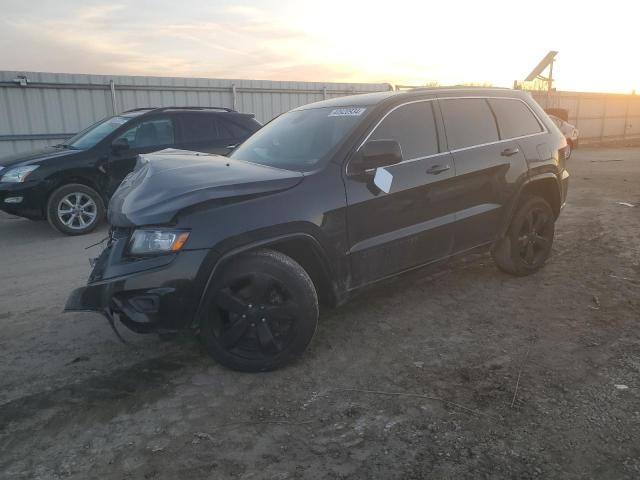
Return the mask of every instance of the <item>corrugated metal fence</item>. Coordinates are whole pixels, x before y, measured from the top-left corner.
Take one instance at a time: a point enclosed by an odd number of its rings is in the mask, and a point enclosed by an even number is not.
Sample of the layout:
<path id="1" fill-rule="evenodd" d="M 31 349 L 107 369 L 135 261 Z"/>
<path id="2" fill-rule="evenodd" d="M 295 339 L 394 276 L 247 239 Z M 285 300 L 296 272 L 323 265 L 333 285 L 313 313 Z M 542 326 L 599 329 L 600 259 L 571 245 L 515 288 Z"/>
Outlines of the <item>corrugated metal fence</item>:
<path id="1" fill-rule="evenodd" d="M 556 91 L 547 96 L 547 92 L 531 92 L 534 98 L 544 108 L 560 108 L 568 110 L 568 121 L 580 130 L 580 143 L 601 143 L 635 141 L 640 140 L 640 96 L 634 95 L 592 93 Z"/>
<path id="2" fill-rule="evenodd" d="M 0 156 L 57 143 L 98 120 L 110 115 L 134 108 L 156 106 L 221 106 L 255 114 L 258 121 L 265 122 L 283 112 L 301 105 L 332 97 L 392 89 L 388 84 L 295 82 L 192 78 L 120 76 L 0 71 Z M 532 92 L 533 97 L 544 107 L 565 108 L 569 113 L 569 121 L 579 128 L 581 143 L 635 141 L 640 140 L 640 96 L 626 95 L 568 92 L 553 92 L 548 98 L 546 92 Z"/>
<path id="3" fill-rule="evenodd" d="M 140 107 L 187 106 L 216 106 L 232 108 L 242 112 L 255 113 L 258 120 L 264 122 L 290 109 L 326 98 L 391 89 L 389 84 L 295 82 L 192 78 L 117 76 L 0 71 L 0 156 L 57 143 L 102 118 L 131 109 Z"/>

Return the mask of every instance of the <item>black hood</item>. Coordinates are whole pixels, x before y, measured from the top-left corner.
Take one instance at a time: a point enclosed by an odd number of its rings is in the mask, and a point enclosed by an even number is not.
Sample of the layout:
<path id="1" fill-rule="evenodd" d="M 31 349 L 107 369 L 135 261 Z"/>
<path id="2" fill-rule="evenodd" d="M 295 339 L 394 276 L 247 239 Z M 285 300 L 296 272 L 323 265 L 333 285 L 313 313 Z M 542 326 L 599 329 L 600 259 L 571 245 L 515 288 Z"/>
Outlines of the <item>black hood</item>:
<path id="1" fill-rule="evenodd" d="M 134 171 L 126 177 L 114 194 L 110 202 L 108 216 L 110 225 L 125 227 L 147 225 L 156 225 L 169 223 L 180 210 L 204 202 L 281 191 L 297 185 L 303 178 L 303 173 L 270 167 L 216 155 L 170 149 L 155 153 L 141 156 Z"/>
<path id="2" fill-rule="evenodd" d="M 45 148 L 37 150 L 0 157 L 0 167 L 6 168 L 11 166 L 37 164 L 41 163 L 41 162 L 66 156 L 74 155 L 82 151 L 65 148 L 45 147 Z"/>

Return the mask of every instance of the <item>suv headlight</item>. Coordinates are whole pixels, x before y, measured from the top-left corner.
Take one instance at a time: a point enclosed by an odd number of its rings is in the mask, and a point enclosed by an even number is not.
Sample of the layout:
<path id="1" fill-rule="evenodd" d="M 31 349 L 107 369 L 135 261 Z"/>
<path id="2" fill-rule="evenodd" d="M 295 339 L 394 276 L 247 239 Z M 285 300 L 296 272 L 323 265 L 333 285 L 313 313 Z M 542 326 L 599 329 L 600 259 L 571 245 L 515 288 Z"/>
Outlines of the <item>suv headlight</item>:
<path id="1" fill-rule="evenodd" d="M 26 166 L 22 166 L 9 169 L 0 179 L 0 182 L 19 183 L 24 182 L 28 175 L 36 169 L 38 168 L 38 165 L 28 165 Z"/>
<path id="2" fill-rule="evenodd" d="M 177 252 L 181 250 L 189 237 L 189 232 L 181 230 L 155 229 L 139 229 L 134 231 L 130 242 L 129 253 L 135 255 L 147 255 Z"/>

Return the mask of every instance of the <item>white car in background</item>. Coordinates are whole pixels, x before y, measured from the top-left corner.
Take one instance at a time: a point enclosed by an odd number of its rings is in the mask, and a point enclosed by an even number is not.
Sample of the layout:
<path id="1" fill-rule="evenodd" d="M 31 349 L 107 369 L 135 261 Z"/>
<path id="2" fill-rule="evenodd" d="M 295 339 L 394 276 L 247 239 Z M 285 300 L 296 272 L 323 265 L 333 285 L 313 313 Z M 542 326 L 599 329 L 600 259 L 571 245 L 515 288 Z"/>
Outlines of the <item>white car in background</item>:
<path id="1" fill-rule="evenodd" d="M 560 118 L 553 115 L 549 115 L 552 121 L 557 125 L 560 130 L 564 135 L 567 141 L 567 146 L 565 152 L 565 159 L 569 159 L 572 151 L 577 144 L 579 135 L 579 130 L 573 125 L 565 121 Z"/>

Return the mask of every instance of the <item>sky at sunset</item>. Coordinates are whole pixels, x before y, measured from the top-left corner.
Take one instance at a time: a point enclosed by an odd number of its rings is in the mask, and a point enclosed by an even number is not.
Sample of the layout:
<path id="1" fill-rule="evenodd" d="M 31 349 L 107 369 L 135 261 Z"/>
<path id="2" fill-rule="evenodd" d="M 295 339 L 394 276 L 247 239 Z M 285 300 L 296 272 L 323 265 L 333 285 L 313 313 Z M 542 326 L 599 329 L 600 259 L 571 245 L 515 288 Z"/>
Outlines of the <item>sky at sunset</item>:
<path id="1" fill-rule="evenodd" d="M 560 51 L 555 68 L 556 88 L 566 90 L 623 92 L 640 91 L 640 63 L 638 59 L 640 3 L 632 1 L 497 1 L 409 1 L 401 2 L 297 1 L 150 0 L 97 2 L 84 0 L 32 1 L 0 0 L 0 70 L 52 71 L 53 72 L 317 81 L 382 82 L 415 85 L 437 82 L 442 85 L 465 83 L 488 83 L 498 86 L 511 86 L 516 79 L 522 80 L 549 49 Z"/>

